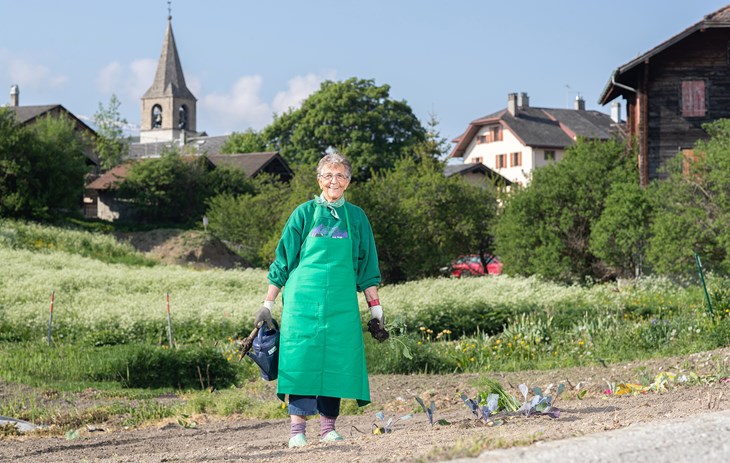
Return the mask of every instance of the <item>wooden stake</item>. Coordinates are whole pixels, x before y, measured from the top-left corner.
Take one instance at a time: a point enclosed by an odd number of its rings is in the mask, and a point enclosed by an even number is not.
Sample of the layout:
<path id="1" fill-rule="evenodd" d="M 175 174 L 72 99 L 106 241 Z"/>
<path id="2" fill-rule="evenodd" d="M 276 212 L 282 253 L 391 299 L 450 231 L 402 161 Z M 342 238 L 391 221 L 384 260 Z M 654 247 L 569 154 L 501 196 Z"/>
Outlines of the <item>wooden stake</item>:
<path id="1" fill-rule="evenodd" d="M 50 303 L 49 320 L 47 334 L 47 342 L 50 347 L 51 342 L 52 330 L 53 313 L 55 296 L 55 290 L 52 289 Z"/>
<path id="2" fill-rule="evenodd" d="M 167 322 L 167 326 L 168 336 L 169 346 L 172 350 L 173 346 L 172 334 L 171 321 L 170 309 L 169 298 L 169 292 L 167 292 L 166 295 L 166 302 Z"/>

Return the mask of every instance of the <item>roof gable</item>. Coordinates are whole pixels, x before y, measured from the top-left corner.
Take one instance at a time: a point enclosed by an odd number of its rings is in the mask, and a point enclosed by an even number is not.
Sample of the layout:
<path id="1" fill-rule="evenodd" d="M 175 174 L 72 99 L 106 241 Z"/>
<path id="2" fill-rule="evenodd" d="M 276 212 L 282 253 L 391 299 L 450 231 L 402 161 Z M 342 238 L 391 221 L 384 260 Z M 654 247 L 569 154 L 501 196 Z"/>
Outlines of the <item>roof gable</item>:
<path id="1" fill-rule="evenodd" d="M 565 148 L 571 145 L 577 137 L 605 140 L 612 138 L 612 128 L 613 122 L 609 115 L 596 111 L 551 108 L 522 107 L 513 115 L 504 109 L 475 120 L 471 123 L 465 132 L 454 140 L 456 144 L 449 157 L 462 157 L 468 146 L 482 127 L 497 124 L 508 130 L 526 146 L 543 147 Z"/>
<path id="2" fill-rule="evenodd" d="M 707 15 L 701 20 L 688 28 L 656 46 L 638 57 L 619 67 L 613 72 L 600 97 L 599 104 L 605 105 L 623 93 L 621 86 L 621 76 L 641 65 L 645 63 L 653 57 L 672 47 L 692 34 L 712 28 L 725 28 L 730 27 L 730 5 L 727 5 L 712 13 Z"/>
<path id="3" fill-rule="evenodd" d="M 216 167 L 223 166 L 227 166 L 237 168 L 245 172 L 248 177 L 253 177 L 263 172 L 267 172 L 281 176 L 285 179 L 290 179 L 293 175 L 288 166 L 278 152 L 262 152 L 258 153 L 221 154 L 213 155 L 207 155 L 207 157 Z"/>

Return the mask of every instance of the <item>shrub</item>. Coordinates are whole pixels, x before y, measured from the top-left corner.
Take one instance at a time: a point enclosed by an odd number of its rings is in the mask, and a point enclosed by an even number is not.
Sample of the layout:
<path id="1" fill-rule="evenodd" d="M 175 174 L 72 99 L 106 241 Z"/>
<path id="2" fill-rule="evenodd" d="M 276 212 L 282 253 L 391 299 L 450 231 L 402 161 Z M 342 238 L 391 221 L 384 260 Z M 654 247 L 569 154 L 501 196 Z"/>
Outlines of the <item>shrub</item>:
<path id="1" fill-rule="evenodd" d="M 138 346 L 123 365 L 118 365 L 120 375 L 124 378 L 122 382 L 125 387 L 140 388 L 151 388 L 174 387 L 182 389 L 211 387 L 222 388 L 235 384 L 236 374 L 234 367 L 218 351 L 211 348 L 187 347 L 176 349 L 171 349 L 149 346 Z"/>

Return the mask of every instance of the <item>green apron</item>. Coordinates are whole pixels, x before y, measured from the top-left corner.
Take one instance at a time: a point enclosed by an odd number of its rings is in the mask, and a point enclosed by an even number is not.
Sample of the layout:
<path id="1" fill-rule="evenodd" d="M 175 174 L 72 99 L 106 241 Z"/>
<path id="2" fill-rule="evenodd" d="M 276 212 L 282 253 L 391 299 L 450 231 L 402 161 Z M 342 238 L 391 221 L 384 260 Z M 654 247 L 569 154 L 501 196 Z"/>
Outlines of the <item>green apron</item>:
<path id="1" fill-rule="evenodd" d="M 301 249 L 299 265 L 291 273 L 282 293 L 283 308 L 280 339 L 279 370 L 277 394 L 283 401 L 286 394 L 321 396 L 356 399 L 361 406 L 370 402 L 369 386 L 366 366 L 361 322 L 357 297 L 356 276 L 352 266 L 352 238 L 346 204 L 344 208 L 348 236 L 340 238 L 334 238 L 314 233 L 322 223 L 322 212 L 327 209 L 316 205 L 312 226 L 304 238 Z"/>

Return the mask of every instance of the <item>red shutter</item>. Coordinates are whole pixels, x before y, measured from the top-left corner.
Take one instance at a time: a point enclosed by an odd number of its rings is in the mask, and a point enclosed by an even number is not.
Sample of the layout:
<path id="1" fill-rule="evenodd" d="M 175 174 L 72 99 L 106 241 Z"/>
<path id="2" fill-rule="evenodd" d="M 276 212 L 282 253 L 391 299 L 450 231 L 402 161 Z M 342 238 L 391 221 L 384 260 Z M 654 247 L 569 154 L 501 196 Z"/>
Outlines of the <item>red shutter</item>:
<path id="1" fill-rule="evenodd" d="M 682 116 L 687 117 L 703 117 L 706 115 L 705 94 L 705 83 L 702 79 L 695 81 L 683 81 L 681 85 L 682 109 Z"/>

